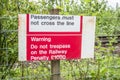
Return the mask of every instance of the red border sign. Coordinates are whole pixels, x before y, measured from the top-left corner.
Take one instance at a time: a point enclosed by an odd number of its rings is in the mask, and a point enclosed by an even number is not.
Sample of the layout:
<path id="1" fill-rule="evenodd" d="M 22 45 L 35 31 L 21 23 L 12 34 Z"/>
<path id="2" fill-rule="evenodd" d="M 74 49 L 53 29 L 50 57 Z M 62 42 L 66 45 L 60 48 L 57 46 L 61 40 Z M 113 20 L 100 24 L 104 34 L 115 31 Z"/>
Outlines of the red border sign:
<path id="1" fill-rule="evenodd" d="M 84 45 L 88 45 L 88 43 L 86 42 L 87 38 L 92 38 L 88 36 L 93 36 L 92 39 L 94 38 L 94 34 L 93 31 L 95 31 L 94 27 L 89 31 L 86 29 L 88 28 L 83 26 L 89 25 L 93 23 L 90 22 L 90 19 L 94 21 L 94 18 L 88 18 L 89 22 L 88 22 L 89 24 L 88 25 L 85 22 L 86 19 L 83 18 L 83 16 L 75 16 L 71 15 L 67 16 L 63 15 L 48 15 L 30 14 L 19 15 L 20 26 L 19 24 L 19 60 L 25 60 L 29 61 L 40 60 L 61 60 L 68 59 L 66 60 L 75 59 L 79 59 L 86 56 L 86 54 L 82 54 L 86 52 L 84 48 L 83 50 Z M 94 40 L 90 41 L 87 41 L 93 44 Z M 85 33 L 90 33 L 89 35 L 85 35 Z M 92 52 L 94 47 L 92 44 L 92 49 Z M 90 29 L 89 26 L 88 29 Z M 21 42 L 22 40 L 23 42 L 23 43 Z M 91 50 L 89 50 L 87 51 L 91 51 Z M 92 55 L 88 56 L 91 57 L 91 56 Z M 21 47 L 22 46 L 24 47 Z"/>

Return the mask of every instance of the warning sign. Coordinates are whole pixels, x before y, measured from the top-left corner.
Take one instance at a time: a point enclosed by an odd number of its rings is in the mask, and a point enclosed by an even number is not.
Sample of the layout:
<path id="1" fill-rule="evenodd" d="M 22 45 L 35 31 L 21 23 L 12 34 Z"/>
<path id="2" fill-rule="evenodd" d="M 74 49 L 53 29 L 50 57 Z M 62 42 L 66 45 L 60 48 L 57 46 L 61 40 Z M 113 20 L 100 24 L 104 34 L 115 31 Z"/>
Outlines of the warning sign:
<path id="1" fill-rule="evenodd" d="M 83 16 L 78 16 L 68 15 L 70 16 L 62 15 L 48 15 L 30 14 L 19 14 L 19 60 L 22 61 L 47 60 L 56 60 L 73 59 L 86 58 L 90 58 L 94 57 L 94 46 L 95 28 L 95 17 Z"/>

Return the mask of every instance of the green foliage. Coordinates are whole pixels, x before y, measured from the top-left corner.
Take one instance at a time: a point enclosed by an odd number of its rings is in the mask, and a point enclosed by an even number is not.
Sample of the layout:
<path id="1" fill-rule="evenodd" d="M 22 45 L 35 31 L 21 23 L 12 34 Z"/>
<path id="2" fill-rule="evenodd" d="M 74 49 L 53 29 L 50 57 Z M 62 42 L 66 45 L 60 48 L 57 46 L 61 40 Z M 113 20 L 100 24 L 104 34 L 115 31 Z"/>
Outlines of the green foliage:
<path id="1" fill-rule="evenodd" d="M 120 9 L 118 6 L 116 9 L 112 9 L 108 7 L 107 6 L 105 0 L 99 2 L 99 0 L 76 0 L 78 1 L 72 0 L 38 0 L 38 2 L 30 2 L 27 0 L 0 0 L 0 66 L 0 79 L 11 79 L 11 78 L 16 80 L 16 77 L 19 77 L 18 80 L 22 79 L 20 78 L 21 76 L 25 77 L 25 80 L 32 80 L 30 79 L 37 80 L 46 80 L 50 79 L 50 63 L 48 62 L 39 62 L 39 64 L 34 64 L 30 65 L 31 63 L 26 64 L 28 65 L 22 65 L 25 66 L 21 68 L 21 64 L 17 61 L 18 51 L 17 46 L 18 48 L 17 32 L 15 31 L 9 31 L 12 30 L 17 30 L 18 26 L 18 20 L 17 18 L 18 14 L 28 14 L 26 13 L 35 14 L 49 14 L 49 11 L 55 7 L 61 10 L 59 14 L 70 15 L 94 16 L 98 17 L 97 18 L 96 25 L 96 35 L 119 35 L 120 33 Z M 95 48 L 95 58 L 93 59 L 72 60 L 70 61 L 61 61 L 61 77 L 66 80 L 120 80 L 120 59 L 118 55 L 113 54 L 113 52 L 115 48 L 113 45 L 114 42 L 116 42 L 116 38 L 109 38 L 109 43 L 107 47 L 103 47 L 101 46 L 101 42 L 97 39 L 98 44 Z M 20 65 L 15 65 L 18 64 Z"/>

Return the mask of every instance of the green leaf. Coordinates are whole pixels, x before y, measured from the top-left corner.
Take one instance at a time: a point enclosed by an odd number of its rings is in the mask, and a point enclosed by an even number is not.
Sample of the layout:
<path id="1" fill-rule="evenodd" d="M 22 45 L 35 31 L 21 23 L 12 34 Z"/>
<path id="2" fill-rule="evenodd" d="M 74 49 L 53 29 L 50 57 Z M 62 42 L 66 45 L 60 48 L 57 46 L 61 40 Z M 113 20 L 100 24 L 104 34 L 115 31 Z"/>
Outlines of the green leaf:
<path id="1" fill-rule="evenodd" d="M 91 0 L 83 0 L 87 3 L 91 2 Z"/>

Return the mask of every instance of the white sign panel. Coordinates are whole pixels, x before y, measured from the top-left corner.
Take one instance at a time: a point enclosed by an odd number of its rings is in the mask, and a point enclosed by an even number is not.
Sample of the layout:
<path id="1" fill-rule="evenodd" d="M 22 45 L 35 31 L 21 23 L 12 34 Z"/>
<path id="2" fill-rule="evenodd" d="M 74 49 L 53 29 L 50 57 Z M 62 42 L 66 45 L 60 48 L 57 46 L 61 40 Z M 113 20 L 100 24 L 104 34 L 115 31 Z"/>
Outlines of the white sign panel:
<path id="1" fill-rule="evenodd" d="M 49 15 L 31 14 L 19 14 L 19 25 L 18 30 L 19 42 L 18 40 L 19 46 L 19 61 L 25 61 L 44 60 L 65 60 L 65 59 L 69 60 L 74 59 L 89 58 L 93 58 L 94 56 L 94 52 L 95 34 L 95 29 L 96 17 L 92 16 L 80 16 L 68 15 L 70 16 L 62 15 Z"/>

